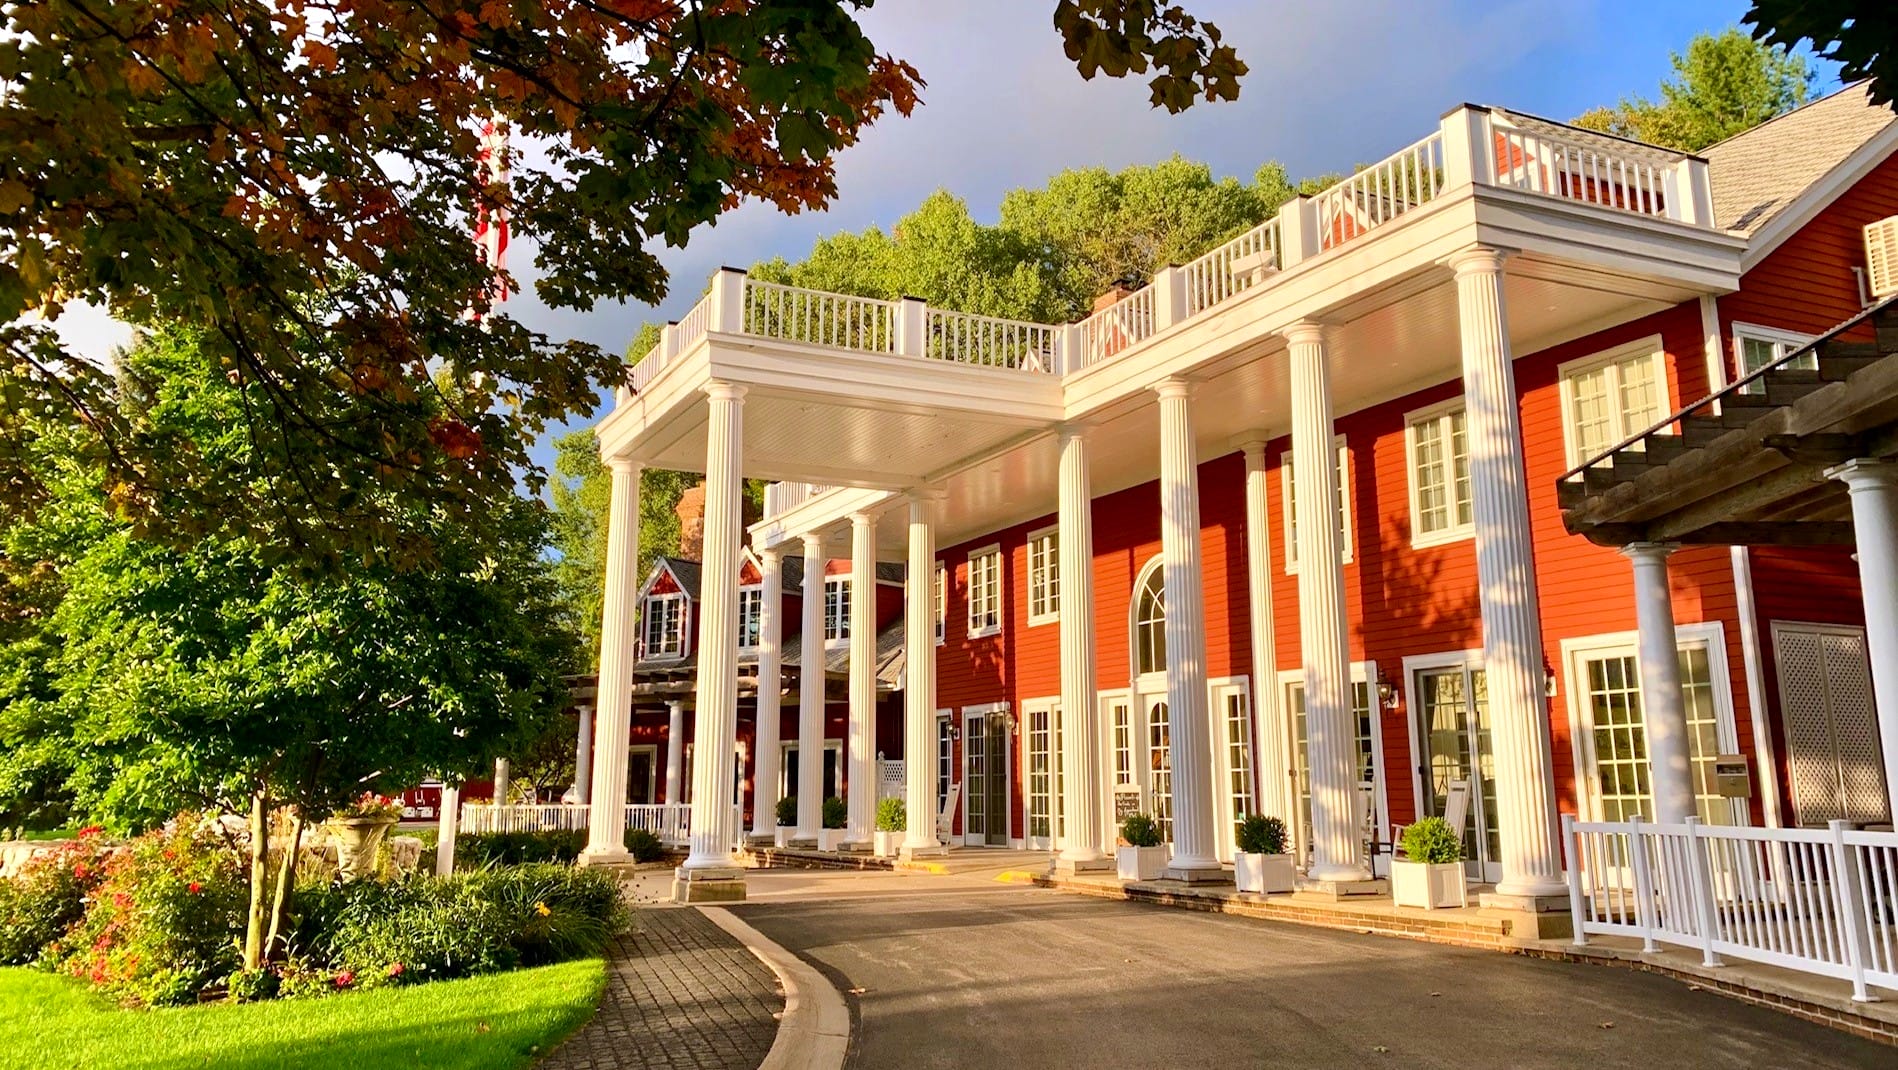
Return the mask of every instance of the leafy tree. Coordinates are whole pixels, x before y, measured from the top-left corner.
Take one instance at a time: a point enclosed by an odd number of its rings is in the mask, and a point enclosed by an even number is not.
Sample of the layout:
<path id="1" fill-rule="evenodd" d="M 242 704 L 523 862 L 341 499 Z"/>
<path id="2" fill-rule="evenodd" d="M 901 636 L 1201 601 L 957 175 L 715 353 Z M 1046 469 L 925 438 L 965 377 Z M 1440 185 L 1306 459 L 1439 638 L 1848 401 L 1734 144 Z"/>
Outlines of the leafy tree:
<path id="1" fill-rule="evenodd" d="M 1789 50 L 1808 40 L 1819 57 L 1841 63 L 1840 77 L 1848 82 L 1869 78 L 1871 100 L 1898 108 L 1898 14 L 1886 0 L 1755 0 L 1742 21 L 1752 27 L 1755 40 Z"/>
<path id="2" fill-rule="evenodd" d="M 1804 57 L 1791 54 L 1785 46 L 1760 43 L 1733 27 L 1716 34 L 1699 34 L 1690 41 L 1685 52 L 1670 56 L 1674 77 L 1661 81 L 1659 102 L 1636 96 L 1623 98 L 1618 105 L 1593 109 L 1574 119 L 1576 125 L 1692 153 L 1753 127 L 1807 102 L 1815 76 Z"/>
<path id="3" fill-rule="evenodd" d="M 151 533 L 187 547 L 200 538 L 256 537 L 273 551 L 333 569 L 364 557 L 425 564 L 438 549 L 432 532 L 407 529 L 398 502 L 411 492 L 468 521 L 534 469 L 526 449 L 539 430 L 586 410 L 621 371 L 615 353 L 531 332 L 491 304 L 494 282 L 468 238 L 471 216 L 507 213 L 515 236 L 536 248 L 537 294 L 552 307 L 585 308 L 605 298 L 658 302 L 668 284 L 653 243 L 684 244 L 694 228 L 753 198 L 792 212 L 821 207 L 835 196 L 834 155 L 885 113 L 912 110 L 923 79 L 907 62 L 878 52 L 855 19 L 873 0 L 440 0 L 343 0 L 315 6 L 300 0 L 52 0 L 7 6 L 0 55 L 0 267 L 0 455 L 23 457 L 46 420 L 87 426 L 75 445 L 106 471 L 115 503 Z M 233 419 L 250 441 L 254 478 L 227 481 L 132 433 L 114 399 L 111 373 L 64 350 L 48 324 L 69 301 L 91 302 L 132 323 L 183 322 L 223 370 L 257 387 Z M 1171 109 L 1234 96 L 1243 67 L 1214 26 L 1148 0 L 1061 0 L 1053 20 L 1084 75 L 1150 73 L 1155 103 Z M 491 182 L 476 162 L 487 122 L 513 134 L 509 182 Z M 33 510 L 52 493 L 22 467 L 0 477 L 0 509 Z M 481 388 L 456 404 L 436 391 L 432 372 L 447 360 Z"/>

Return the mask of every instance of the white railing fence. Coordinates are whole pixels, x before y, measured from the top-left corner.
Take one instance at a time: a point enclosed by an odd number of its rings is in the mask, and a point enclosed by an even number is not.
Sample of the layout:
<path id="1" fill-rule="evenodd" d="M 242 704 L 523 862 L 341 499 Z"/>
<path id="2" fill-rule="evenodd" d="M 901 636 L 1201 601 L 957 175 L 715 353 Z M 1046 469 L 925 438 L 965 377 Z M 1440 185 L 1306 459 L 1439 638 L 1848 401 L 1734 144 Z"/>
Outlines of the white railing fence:
<path id="1" fill-rule="evenodd" d="M 625 808 L 625 826 L 627 830 L 641 829 L 652 833 L 664 844 L 671 846 L 685 846 L 689 845 L 691 808 L 689 804 L 627 804 Z"/>
<path id="2" fill-rule="evenodd" d="M 781 481 L 767 484 L 764 491 L 763 514 L 766 519 L 780 515 L 821 494 L 837 488 L 833 486 L 793 481 Z"/>
<path id="3" fill-rule="evenodd" d="M 1275 217 L 1192 261 L 1183 268 L 1187 316 L 1196 315 L 1261 282 L 1280 267 L 1279 248 L 1280 221 Z"/>
<path id="4" fill-rule="evenodd" d="M 1149 285 L 1082 320 L 1080 361 L 1070 371 L 1097 363 L 1113 356 L 1153 335 L 1156 331 L 1155 308 L 1155 288 Z"/>
<path id="5" fill-rule="evenodd" d="M 1443 137 L 1439 131 L 1329 187 L 1314 198 L 1320 249 L 1328 249 L 1341 245 L 1434 199 L 1444 187 Z"/>
<path id="6" fill-rule="evenodd" d="M 930 358 L 977 365 L 1046 372 L 1054 370 L 1055 341 L 1059 328 L 1050 325 L 971 314 L 929 307 L 925 319 L 924 354 Z"/>
<path id="7" fill-rule="evenodd" d="M 1643 822 L 1582 822 L 1565 815 L 1563 825 L 1575 943 L 1583 945 L 1590 934 L 1635 937 L 1650 951 L 1663 942 L 1698 949 L 1707 965 L 1720 965 L 1723 955 L 1849 981 L 1856 1000 L 1871 999 L 1867 984 L 1898 989 L 1898 833 L 1856 831 L 1837 821 L 1825 829 L 1783 829 L 1705 825 L 1694 819 L 1678 825 Z"/>
<path id="8" fill-rule="evenodd" d="M 588 808 L 582 805 L 566 804 L 518 804 L 496 805 L 470 802 L 462 804 L 459 828 L 461 832 L 472 834 L 585 830 L 588 826 Z"/>
<path id="9" fill-rule="evenodd" d="M 896 302 L 806 289 L 746 278 L 739 330 L 745 334 L 807 344 L 878 353 L 896 352 Z"/>
<path id="10" fill-rule="evenodd" d="M 1497 185 L 1534 193 L 1574 200 L 1644 216 L 1665 217 L 1668 213 L 1664 196 L 1670 164 L 1635 151 L 1616 152 L 1524 129 L 1497 124 L 1495 131 L 1495 172 Z"/>

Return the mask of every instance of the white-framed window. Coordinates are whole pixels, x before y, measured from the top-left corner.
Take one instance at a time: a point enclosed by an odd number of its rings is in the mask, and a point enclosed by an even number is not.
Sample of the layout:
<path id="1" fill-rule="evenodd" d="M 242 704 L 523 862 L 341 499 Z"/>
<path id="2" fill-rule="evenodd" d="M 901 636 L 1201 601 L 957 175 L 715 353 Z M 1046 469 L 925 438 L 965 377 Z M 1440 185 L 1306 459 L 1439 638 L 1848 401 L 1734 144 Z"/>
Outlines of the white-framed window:
<path id="1" fill-rule="evenodd" d="M 935 735 L 936 786 L 935 810 L 939 816 L 945 808 L 954 778 L 954 755 L 953 710 L 940 708 L 936 712 Z"/>
<path id="2" fill-rule="evenodd" d="M 1112 756 L 1113 777 L 1112 787 L 1135 784 L 1134 747 L 1131 698 L 1124 693 L 1102 697 L 1107 707 L 1111 733 L 1110 744 Z"/>
<path id="3" fill-rule="evenodd" d="M 686 597 L 682 592 L 647 596 L 643 622 L 643 633 L 645 658 L 682 657 L 686 651 Z"/>
<path id="4" fill-rule="evenodd" d="M 1367 859 L 1374 853 L 1370 848 L 1388 828 L 1385 785 L 1382 774 L 1384 763 L 1376 695 L 1371 683 L 1377 675 L 1376 662 L 1354 662 L 1350 665 L 1356 765 L 1358 770 L 1359 806 Z M 1293 743 L 1293 783 L 1298 809 L 1292 831 L 1301 852 L 1309 856 L 1312 840 L 1312 784 L 1303 671 L 1291 670 L 1279 673 L 1283 708 L 1291 723 Z"/>
<path id="5" fill-rule="evenodd" d="M 1655 425 L 1671 411 L 1665 355 L 1660 336 L 1655 335 L 1588 357 L 1562 364 L 1558 369 L 1563 415 L 1564 438 L 1571 467 L 1598 456 L 1624 440 Z"/>
<path id="6" fill-rule="evenodd" d="M 1344 436 L 1340 434 L 1335 437 L 1342 562 L 1348 564 L 1354 560 L 1353 545 L 1352 510 L 1350 490 L 1349 453 Z M 1296 497 L 1292 451 L 1288 450 L 1281 454 L 1281 475 L 1285 533 L 1284 544 L 1285 570 L 1287 574 L 1296 574 L 1298 569 L 1297 554 Z"/>
<path id="7" fill-rule="evenodd" d="M 824 584 L 824 635 L 827 643 L 838 643 L 847 642 L 850 636 L 851 582 L 849 576 L 828 576 Z"/>
<path id="8" fill-rule="evenodd" d="M 763 590 L 761 586 L 745 586 L 738 589 L 739 645 L 743 649 L 754 649 L 759 646 L 761 633 L 763 604 Z"/>
<path id="9" fill-rule="evenodd" d="M 1411 413 L 1407 417 L 1406 442 L 1412 541 L 1414 547 L 1437 545 L 1474 536 L 1473 501 L 1464 400 L 1458 399 Z"/>
<path id="10" fill-rule="evenodd" d="M 1027 838 L 1032 849 L 1057 846 L 1062 830 L 1062 802 L 1063 774 L 1061 756 L 1063 742 L 1059 700 L 1051 698 L 1024 700 L 1021 705 L 1022 728 L 1025 738 L 1025 761 L 1022 773 L 1027 796 L 1026 823 Z"/>
<path id="11" fill-rule="evenodd" d="M 1249 699 L 1249 686 L 1243 677 L 1228 681 L 1209 681 L 1214 715 L 1222 727 L 1216 744 L 1223 748 L 1223 763 L 1215 774 L 1223 776 L 1226 790 L 1221 810 L 1228 825 L 1222 848 L 1228 855 L 1235 848 L 1237 825 L 1255 809 L 1252 790 L 1252 756 Z"/>
<path id="12" fill-rule="evenodd" d="M 1735 322 L 1733 326 L 1733 346 L 1736 381 L 1814 342 L 1813 336 L 1758 325 Z M 1817 353 L 1810 352 L 1784 367 L 1803 370 L 1817 370 Z M 1757 383 L 1744 388 L 1743 392 L 1751 394 L 1764 393 L 1764 383 Z"/>
<path id="13" fill-rule="evenodd" d="M 1165 632 L 1166 612 L 1164 597 L 1164 570 L 1161 558 L 1156 555 L 1145 567 L 1139 579 L 1132 608 L 1132 627 L 1134 668 L 1137 675 L 1165 672 L 1167 666 L 1167 652 Z"/>
<path id="14" fill-rule="evenodd" d="M 968 556 L 969 585 L 968 600 L 968 637 L 974 639 L 998 634 L 1001 630 L 1001 555 L 999 547 L 993 545 L 971 552 Z"/>
<path id="15" fill-rule="evenodd" d="M 1563 640 L 1571 732 L 1582 792 L 1595 820 L 1624 821 L 1637 814 L 1647 819 L 1654 818 L 1647 739 L 1636 633 L 1622 633 Z M 1744 810 L 1716 792 L 1712 766 L 1717 755 L 1738 750 L 1722 624 L 1710 622 L 1677 625 L 1677 639 L 1693 781 L 1699 818 L 1711 824 L 1744 823 Z"/>
<path id="16" fill-rule="evenodd" d="M 938 646 L 946 642 L 946 613 L 947 569 L 943 563 L 939 562 L 935 566 L 934 583 L 934 641 Z"/>
<path id="17" fill-rule="evenodd" d="M 1060 580 L 1058 554 L 1058 533 L 1056 528 L 1050 527 L 1030 534 L 1027 539 L 1027 567 L 1028 623 L 1034 626 L 1058 621 Z"/>

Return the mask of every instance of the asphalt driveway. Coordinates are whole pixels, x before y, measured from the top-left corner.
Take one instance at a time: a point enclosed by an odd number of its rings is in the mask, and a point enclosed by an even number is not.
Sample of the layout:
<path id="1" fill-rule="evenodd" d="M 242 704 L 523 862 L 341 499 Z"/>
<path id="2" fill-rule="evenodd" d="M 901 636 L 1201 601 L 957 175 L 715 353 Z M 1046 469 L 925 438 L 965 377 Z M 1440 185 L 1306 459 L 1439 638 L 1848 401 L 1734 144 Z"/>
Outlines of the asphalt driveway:
<path id="1" fill-rule="evenodd" d="M 975 880 L 916 875 L 755 873 L 751 903 L 736 908 L 743 919 L 822 970 L 849 995 L 857 1027 L 849 1066 L 864 1068 L 993 1067 L 1437 1067 L 1450 1068 L 1898 1067 L 1894 1050 L 1661 977 L 1629 971 L 1116 902 Z"/>

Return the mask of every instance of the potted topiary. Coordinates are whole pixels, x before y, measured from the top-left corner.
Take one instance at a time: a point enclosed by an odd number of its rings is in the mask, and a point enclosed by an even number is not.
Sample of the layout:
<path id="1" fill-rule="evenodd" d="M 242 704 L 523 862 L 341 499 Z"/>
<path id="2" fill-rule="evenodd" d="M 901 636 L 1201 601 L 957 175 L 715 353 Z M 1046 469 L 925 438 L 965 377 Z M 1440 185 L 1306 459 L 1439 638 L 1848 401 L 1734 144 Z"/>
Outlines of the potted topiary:
<path id="1" fill-rule="evenodd" d="M 387 833 L 399 820 L 402 807 L 398 801 L 372 793 L 364 793 L 354 801 L 335 812 L 325 824 L 337 844 L 339 878 L 346 882 L 356 880 L 373 873 L 379 849 Z"/>
<path id="2" fill-rule="evenodd" d="M 1286 826 L 1279 818 L 1253 814 L 1245 817 L 1239 825 L 1236 838 L 1237 850 L 1234 857 L 1235 881 L 1239 891 L 1263 894 L 1294 891 L 1294 871 L 1291 856 L 1285 852 Z"/>
<path id="3" fill-rule="evenodd" d="M 797 805 L 795 796 L 787 796 L 778 800 L 775 807 L 775 843 L 778 848 L 785 848 L 795 831 L 797 816 Z"/>
<path id="4" fill-rule="evenodd" d="M 876 828 L 874 836 L 874 849 L 876 857 L 892 857 L 897 854 L 906 830 L 906 801 L 901 798 L 886 798 L 879 801 L 876 814 Z"/>
<path id="5" fill-rule="evenodd" d="M 1118 879 L 1129 881 L 1144 881 L 1158 879 L 1169 861 L 1169 851 L 1162 841 L 1158 825 L 1151 816 L 1143 813 L 1133 813 L 1123 820 L 1120 830 L 1121 845 L 1115 849 Z"/>
<path id="6" fill-rule="evenodd" d="M 833 796 L 825 799 L 821 809 L 822 825 L 818 837 L 818 847 L 820 851 L 831 852 L 840 850 L 844 838 L 847 819 L 847 808 L 843 799 Z"/>
<path id="7" fill-rule="evenodd" d="M 1441 818 L 1429 817 L 1413 823 L 1404 830 L 1399 845 L 1404 857 L 1391 861 L 1391 888 L 1394 905 L 1429 909 L 1467 906 L 1461 841 Z"/>

